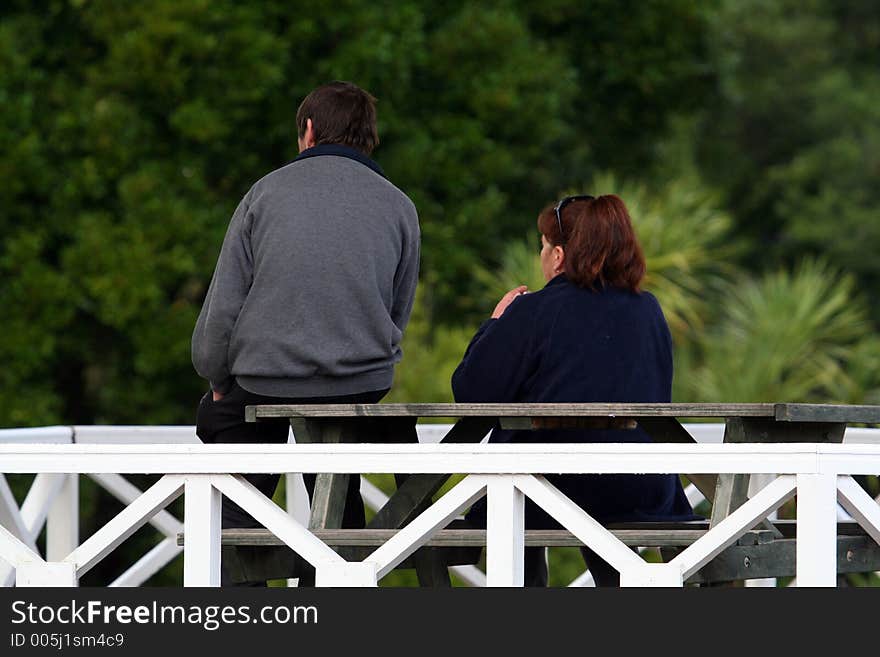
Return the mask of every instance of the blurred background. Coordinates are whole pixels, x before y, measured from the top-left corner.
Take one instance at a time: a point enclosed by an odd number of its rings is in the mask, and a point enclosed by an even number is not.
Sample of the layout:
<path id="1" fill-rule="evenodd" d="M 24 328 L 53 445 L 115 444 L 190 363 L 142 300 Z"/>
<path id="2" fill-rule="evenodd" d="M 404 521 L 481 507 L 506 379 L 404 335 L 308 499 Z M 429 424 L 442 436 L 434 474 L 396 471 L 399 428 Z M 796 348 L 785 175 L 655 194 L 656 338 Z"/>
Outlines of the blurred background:
<path id="1" fill-rule="evenodd" d="M 869 0 L 565 0 L 474 2 L 151 0 L 7 0 L 0 11 L 0 345 L 0 428 L 64 424 L 193 424 L 197 401 L 206 388 L 190 363 L 190 337 L 229 219 L 240 198 L 257 179 L 296 157 L 295 111 L 311 88 L 333 79 L 352 80 L 378 97 L 380 144 L 374 155 L 392 181 L 412 198 L 420 213 L 423 253 L 418 297 L 390 401 L 451 402 L 449 379 L 474 331 L 506 290 L 522 282 L 539 289 L 537 213 L 566 193 L 619 194 L 628 205 L 648 259 L 647 288 L 659 297 L 673 332 L 676 352 L 675 401 L 880 403 L 880 34 L 880 4 Z M 100 523 L 117 511 L 96 493 L 84 515 Z"/>

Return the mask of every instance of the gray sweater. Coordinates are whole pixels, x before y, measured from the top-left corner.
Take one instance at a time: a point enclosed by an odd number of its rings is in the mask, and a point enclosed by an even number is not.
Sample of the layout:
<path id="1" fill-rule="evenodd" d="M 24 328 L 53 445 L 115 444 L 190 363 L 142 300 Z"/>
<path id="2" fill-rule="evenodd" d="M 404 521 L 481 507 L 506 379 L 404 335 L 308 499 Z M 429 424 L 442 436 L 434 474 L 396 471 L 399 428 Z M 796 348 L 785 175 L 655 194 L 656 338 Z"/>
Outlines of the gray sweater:
<path id="1" fill-rule="evenodd" d="M 400 342 L 412 308 L 419 267 L 420 233 L 416 209 L 408 197 L 383 176 L 376 163 L 354 150 L 334 145 L 309 148 L 290 164 L 263 177 L 247 193 L 231 218 L 212 280 L 192 337 L 192 359 L 196 370 L 217 392 L 227 392 L 234 381 L 252 393 L 282 397 L 305 397 L 346 395 L 390 388 L 394 366 L 401 358 Z"/>

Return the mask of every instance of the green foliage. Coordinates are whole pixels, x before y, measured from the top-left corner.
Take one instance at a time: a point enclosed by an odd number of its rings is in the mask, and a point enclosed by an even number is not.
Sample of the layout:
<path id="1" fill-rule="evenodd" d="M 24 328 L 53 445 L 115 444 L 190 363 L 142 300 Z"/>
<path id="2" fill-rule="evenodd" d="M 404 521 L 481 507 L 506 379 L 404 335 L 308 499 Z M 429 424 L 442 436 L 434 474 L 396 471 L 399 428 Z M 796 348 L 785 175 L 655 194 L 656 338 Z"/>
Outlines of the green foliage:
<path id="1" fill-rule="evenodd" d="M 530 228 L 536 208 L 603 160 L 637 163 L 656 138 L 623 125 L 634 115 L 657 129 L 678 106 L 699 60 L 702 21 L 687 3 L 638 5 L 623 22 L 616 3 L 557 2 L 540 9 L 515 2 L 465 3 L 264 2 L 257 3 L 156 0 L 140 3 L 43 1 L 5 6 L 0 36 L 0 172 L 6 182 L 1 189 L 0 304 L 15 311 L 1 354 L 9 364 L 0 381 L 6 394 L 0 403 L 0 424 L 18 426 L 51 422 L 188 423 L 203 384 L 191 371 L 188 339 L 231 212 L 251 182 L 295 156 L 294 111 L 308 90 L 331 78 L 355 80 L 379 97 L 381 145 L 376 155 L 394 182 L 411 195 L 419 209 L 423 231 L 423 282 L 432 292 L 425 311 L 432 325 L 427 342 L 442 350 L 449 339 L 433 325 L 474 325 L 485 313 L 482 283 L 470 275 L 475 262 L 492 263 L 500 245 Z M 582 31 L 603 43 L 600 52 L 585 51 Z M 607 138 L 614 141 L 594 156 L 590 144 Z M 604 27 L 619 22 L 628 28 L 618 35 Z M 613 106 L 605 102 L 611 93 L 621 95 Z M 615 130 L 592 134 L 603 123 Z"/>
<path id="2" fill-rule="evenodd" d="M 392 403 L 449 403 L 453 401 L 450 382 L 453 373 L 461 359 L 473 333 L 464 328 L 449 328 L 442 325 L 433 325 L 428 318 L 425 300 L 425 287 L 417 292 L 415 307 L 402 344 L 404 358 L 396 368 L 394 384 L 391 391 L 385 400 Z"/>
<path id="3" fill-rule="evenodd" d="M 573 105 L 577 133 L 574 141 L 562 145 L 563 157 L 572 157 L 572 166 L 553 182 L 557 189 L 579 183 L 597 169 L 613 170 L 628 176 L 643 176 L 645 169 L 657 160 L 656 140 L 666 133 L 670 122 L 677 114 L 701 107 L 710 93 L 714 72 L 707 57 L 708 46 L 714 36 L 707 26 L 713 11 L 690 0 L 652 0 L 640 2 L 551 0 L 543 2 L 518 2 L 536 31 L 565 53 L 575 70 L 578 93 Z"/>
<path id="4" fill-rule="evenodd" d="M 873 255 L 880 247 L 880 224 L 875 216 L 880 199 L 880 187 L 877 183 L 880 146 L 880 72 L 876 60 L 880 11 L 876 4 L 829 0 L 730 1 L 722 2 L 709 19 L 715 37 L 710 42 L 710 57 L 718 76 L 717 96 L 703 117 L 699 148 L 703 170 L 726 191 L 739 228 L 751 238 L 748 262 L 753 268 L 796 263 L 804 253 L 823 254 L 831 264 L 859 275 L 865 291 L 875 300 L 880 267 Z"/>
<path id="5" fill-rule="evenodd" d="M 872 331 L 864 303 L 855 293 L 853 276 L 842 276 L 827 264 L 807 258 L 794 272 L 780 271 L 756 279 L 742 278 L 731 282 L 724 291 L 717 320 L 699 341 L 700 363 L 688 372 L 688 380 L 684 383 L 688 399 L 719 402 L 836 401 L 832 396 L 835 391 L 852 389 L 848 366 L 866 351 L 877 350 L 870 337 Z"/>
<path id="6" fill-rule="evenodd" d="M 494 7 L 471 3 L 437 3 L 427 11 L 423 65 L 412 90 L 392 89 L 391 103 L 401 102 L 407 116 L 380 157 L 394 181 L 411 194 L 419 210 L 423 231 L 423 280 L 432 287 L 432 313 L 446 323 L 455 323 L 464 312 L 471 318 L 483 313 L 473 302 L 478 293 L 469 274 L 474 262 L 483 258 L 487 247 L 522 232 L 524 212 L 533 212 L 534 196 L 548 195 L 558 164 L 547 156 L 560 141 L 573 137 L 568 108 L 577 90 L 571 65 L 530 32 L 521 15 L 502 2 Z"/>
<path id="7" fill-rule="evenodd" d="M 536 230 L 522 240 L 508 242 L 503 246 L 501 260 L 497 269 L 491 270 L 484 267 L 477 267 L 474 272 L 474 278 L 481 284 L 488 316 L 492 309 L 490 304 L 497 303 L 508 291 L 524 284 L 532 291 L 542 289 L 546 283 L 541 266 L 538 247 L 541 234 Z"/>

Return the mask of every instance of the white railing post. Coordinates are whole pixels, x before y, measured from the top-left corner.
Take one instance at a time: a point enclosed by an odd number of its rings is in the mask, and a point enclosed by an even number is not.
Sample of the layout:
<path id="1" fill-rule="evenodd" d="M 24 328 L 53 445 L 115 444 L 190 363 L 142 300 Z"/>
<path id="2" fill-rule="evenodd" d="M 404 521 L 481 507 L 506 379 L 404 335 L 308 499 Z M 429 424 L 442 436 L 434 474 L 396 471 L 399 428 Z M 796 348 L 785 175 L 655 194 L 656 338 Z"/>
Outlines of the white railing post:
<path id="1" fill-rule="evenodd" d="M 184 496 L 184 530 L 185 536 L 184 559 L 184 586 L 191 587 L 220 586 L 221 497 L 221 492 L 213 486 L 210 475 L 191 475 L 186 477 Z"/>
<path id="2" fill-rule="evenodd" d="M 77 548 L 79 541 L 79 474 L 74 474 L 60 475 L 64 480 L 58 493 L 49 509 L 46 526 L 46 560 L 51 561 L 61 561 Z"/>
<path id="3" fill-rule="evenodd" d="M 486 552 L 487 574 L 487 587 L 522 587 L 524 582 L 524 495 L 514 484 L 510 477 L 493 475 L 487 486 L 487 547 Z"/>
<path id="4" fill-rule="evenodd" d="M 836 535 L 837 509 L 837 477 L 833 474 L 797 474 L 797 530 L 796 553 L 796 573 L 798 586 L 815 587 L 836 587 L 837 542 Z"/>

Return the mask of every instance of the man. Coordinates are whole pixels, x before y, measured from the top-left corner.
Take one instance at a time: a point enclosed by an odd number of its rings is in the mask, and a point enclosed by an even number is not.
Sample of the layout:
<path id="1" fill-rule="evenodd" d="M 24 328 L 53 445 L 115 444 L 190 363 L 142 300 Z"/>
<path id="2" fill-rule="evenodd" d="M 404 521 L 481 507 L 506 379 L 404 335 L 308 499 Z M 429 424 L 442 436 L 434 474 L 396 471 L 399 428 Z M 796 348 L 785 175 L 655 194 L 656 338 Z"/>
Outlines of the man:
<path id="1" fill-rule="evenodd" d="M 331 82 L 312 91 L 300 105 L 296 117 L 300 155 L 289 164 L 263 177 L 250 188 L 232 217 L 192 339 L 192 358 L 196 371 L 210 382 L 210 390 L 200 402 L 197 415 L 197 434 L 204 443 L 287 443 L 289 425 L 286 421 L 245 423 L 245 405 L 279 403 L 376 403 L 390 390 L 394 365 L 401 359 L 400 342 L 411 312 L 418 277 L 420 236 L 417 213 L 412 201 L 389 181 L 370 156 L 378 141 L 374 97 L 349 82 Z M 363 527 L 365 517 L 356 475 L 351 477 L 343 527 Z M 253 527 L 259 524 L 235 503 L 223 501 L 223 527 Z M 250 475 L 246 478 L 270 498 L 277 484 L 279 475 Z M 305 478 L 311 494 L 315 476 Z"/>

